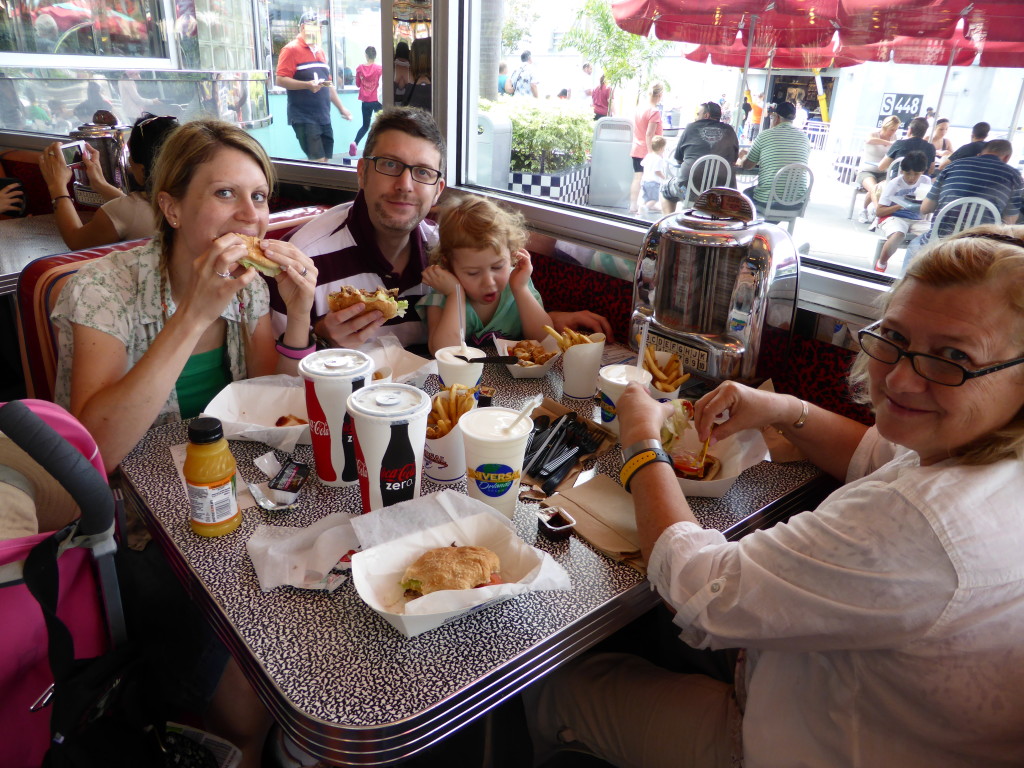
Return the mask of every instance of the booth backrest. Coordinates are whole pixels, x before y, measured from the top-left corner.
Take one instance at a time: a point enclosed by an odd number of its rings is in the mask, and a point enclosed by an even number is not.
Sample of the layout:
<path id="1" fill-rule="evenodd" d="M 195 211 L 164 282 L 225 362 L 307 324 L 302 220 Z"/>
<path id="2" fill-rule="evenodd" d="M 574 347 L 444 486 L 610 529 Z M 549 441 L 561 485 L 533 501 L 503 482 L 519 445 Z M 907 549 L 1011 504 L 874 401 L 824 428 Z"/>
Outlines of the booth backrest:
<path id="1" fill-rule="evenodd" d="M 27 396 L 52 401 L 57 363 L 57 342 L 54 329 L 50 321 L 50 314 L 67 279 L 79 269 L 83 262 L 102 257 L 112 252 L 126 250 L 148 242 L 147 238 L 43 257 L 32 261 L 22 272 L 19 278 L 17 295 L 18 309 L 18 333 Z M 275 239 L 283 237 L 295 227 L 308 221 L 324 210 L 327 206 L 308 206 L 272 213 L 266 236 Z"/>

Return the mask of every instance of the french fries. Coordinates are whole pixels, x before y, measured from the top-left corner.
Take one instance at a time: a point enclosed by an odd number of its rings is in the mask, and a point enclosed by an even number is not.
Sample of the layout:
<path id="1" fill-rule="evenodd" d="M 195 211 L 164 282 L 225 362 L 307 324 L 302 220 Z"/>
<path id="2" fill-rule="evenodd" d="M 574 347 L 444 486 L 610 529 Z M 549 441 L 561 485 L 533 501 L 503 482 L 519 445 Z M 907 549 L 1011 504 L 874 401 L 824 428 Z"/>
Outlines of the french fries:
<path id="1" fill-rule="evenodd" d="M 426 435 L 428 439 L 438 439 L 448 434 L 458 421 L 461 416 L 473 407 L 476 388 L 470 388 L 460 384 L 454 384 L 433 396 L 431 410 L 428 416 L 428 423 Z"/>
<path id="2" fill-rule="evenodd" d="M 579 344 L 588 343 L 593 343 L 589 336 L 580 333 L 569 328 L 566 328 L 563 333 L 560 333 L 553 328 L 545 325 L 543 327 L 546 333 L 551 336 L 556 340 L 560 350 L 564 352 L 570 347 Z"/>
<path id="3" fill-rule="evenodd" d="M 649 345 L 644 348 L 644 367 L 653 375 L 652 385 L 661 392 L 672 392 L 678 389 L 691 376 L 687 373 L 682 373 L 679 355 L 672 353 L 663 369 L 658 363 L 654 348 Z"/>

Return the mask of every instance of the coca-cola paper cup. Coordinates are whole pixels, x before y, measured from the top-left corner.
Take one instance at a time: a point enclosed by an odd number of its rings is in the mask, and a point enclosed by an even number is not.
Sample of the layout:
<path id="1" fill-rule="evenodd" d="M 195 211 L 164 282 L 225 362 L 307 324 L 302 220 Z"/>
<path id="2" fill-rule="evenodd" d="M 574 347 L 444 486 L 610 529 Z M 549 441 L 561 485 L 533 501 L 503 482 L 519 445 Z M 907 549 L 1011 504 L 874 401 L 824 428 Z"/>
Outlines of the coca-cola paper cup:
<path id="1" fill-rule="evenodd" d="M 602 367 L 599 371 L 600 404 L 601 420 L 604 426 L 609 427 L 617 436 L 620 427 L 616 406 L 618 401 L 628 384 L 635 381 L 648 386 L 652 379 L 652 374 L 647 370 L 628 364 L 614 364 Z"/>
<path id="2" fill-rule="evenodd" d="M 382 383 L 367 386 L 353 392 L 347 402 L 355 427 L 355 454 L 363 509 L 363 513 L 419 497 L 427 421 L 432 401 L 426 393 L 409 385 L 393 383 Z"/>
<path id="3" fill-rule="evenodd" d="M 514 516 L 523 465 L 526 442 L 533 425 L 532 420 L 528 418 L 521 419 L 510 429 L 505 429 L 519 416 L 516 410 L 498 407 L 485 407 L 472 410 L 463 415 L 457 423 L 463 434 L 466 463 L 467 485 L 470 497 L 485 502 L 509 518 Z"/>
<path id="4" fill-rule="evenodd" d="M 356 350 L 340 349 L 329 349 L 312 353 L 301 360 L 297 369 L 304 380 L 310 434 L 317 476 L 323 484 L 331 486 L 346 486 L 355 484 L 358 479 L 355 461 L 353 432 L 351 418 L 348 414 L 346 404 L 349 395 L 367 383 L 374 367 L 372 359 L 367 355 Z"/>
<path id="5" fill-rule="evenodd" d="M 589 399 L 593 397 L 597 388 L 598 376 L 605 345 L 605 336 L 602 332 L 589 335 L 592 343 L 584 343 L 571 346 L 562 354 L 563 386 L 563 396 L 574 399 Z"/>

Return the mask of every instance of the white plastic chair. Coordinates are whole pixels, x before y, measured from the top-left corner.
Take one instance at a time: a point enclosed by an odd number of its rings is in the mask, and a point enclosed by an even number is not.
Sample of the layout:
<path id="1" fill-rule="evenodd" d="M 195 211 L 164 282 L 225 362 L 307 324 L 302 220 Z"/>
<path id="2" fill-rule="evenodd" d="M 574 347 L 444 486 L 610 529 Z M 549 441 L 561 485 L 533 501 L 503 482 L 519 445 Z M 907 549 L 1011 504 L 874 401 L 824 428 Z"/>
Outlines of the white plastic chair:
<path id="1" fill-rule="evenodd" d="M 729 186 L 732 181 L 732 169 L 730 164 L 724 157 L 713 154 L 708 154 L 697 159 L 691 167 L 687 185 L 686 195 L 679 202 L 684 207 L 690 205 L 701 193 L 715 186 Z M 719 181 L 724 177 L 725 181 Z"/>
<path id="2" fill-rule="evenodd" d="M 785 221 L 788 231 L 792 234 L 795 220 L 805 214 L 813 184 L 813 171 L 804 163 L 791 163 L 780 168 L 772 182 L 767 203 L 762 212 L 766 221 L 778 223 Z M 787 206 L 781 209 L 777 206 Z"/>
<path id="3" fill-rule="evenodd" d="M 978 197 L 965 197 L 947 204 L 934 216 L 928 242 L 932 242 L 939 237 L 939 233 L 942 222 L 948 216 L 955 216 L 952 230 L 941 236 L 946 237 L 979 225 L 989 223 L 997 223 L 1001 221 L 1001 213 L 991 201 Z"/>

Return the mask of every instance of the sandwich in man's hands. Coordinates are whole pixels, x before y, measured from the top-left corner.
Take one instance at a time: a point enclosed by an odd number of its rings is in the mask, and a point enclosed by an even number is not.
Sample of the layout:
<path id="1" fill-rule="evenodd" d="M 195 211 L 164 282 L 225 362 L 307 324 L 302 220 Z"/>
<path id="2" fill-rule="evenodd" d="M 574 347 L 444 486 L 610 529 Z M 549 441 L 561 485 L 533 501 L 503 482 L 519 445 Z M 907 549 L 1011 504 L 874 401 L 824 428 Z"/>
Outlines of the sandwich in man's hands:
<path id="1" fill-rule="evenodd" d="M 381 312 L 385 320 L 389 320 L 395 317 L 403 317 L 408 307 L 408 301 L 397 299 L 398 289 L 387 290 L 380 286 L 374 291 L 368 291 L 344 285 L 340 290 L 329 294 L 328 301 L 330 311 L 335 312 L 361 302 L 365 304 L 367 310 L 376 310 Z"/>
<path id="2" fill-rule="evenodd" d="M 239 233 L 233 233 L 243 240 L 247 248 L 248 252 L 247 256 L 239 261 L 245 267 L 251 267 L 264 274 L 271 277 L 275 276 L 282 271 L 281 266 L 266 257 L 261 246 L 261 238 L 256 236 L 247 235 Z"/>
<path id="3" fill-rule="evenodd" d="M 498 575 L 500 571 L 500 561 L 497 555 L 488 548 L 476 546 L 453 546 L 431 549 L 423 554 L 407 568 L 400 584 L 406 590 L 405 597 L 416 598 L 441 590 L 461 590 L 502 583 Z"/>
<path id="4" fill-rule="evenodd" d="M 683 448 L 683 435 L 688 428 L 694 413 L 692 404 L 688 400 L 679 399 L 671 401 L 673 413 L 663 424 L 660 437 L 664 450 L 671 456 L 676 475 L 687 479 L 710 480 L 717 476 L 721 469 L 721 461 L 716 457 L 706 454 L 702 462 L 699 455 L 690 450 Z"/>

